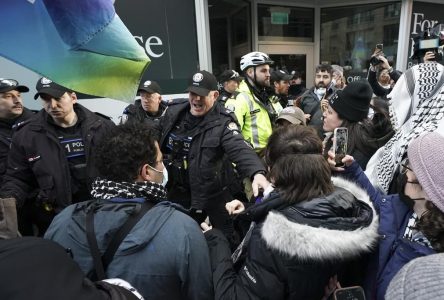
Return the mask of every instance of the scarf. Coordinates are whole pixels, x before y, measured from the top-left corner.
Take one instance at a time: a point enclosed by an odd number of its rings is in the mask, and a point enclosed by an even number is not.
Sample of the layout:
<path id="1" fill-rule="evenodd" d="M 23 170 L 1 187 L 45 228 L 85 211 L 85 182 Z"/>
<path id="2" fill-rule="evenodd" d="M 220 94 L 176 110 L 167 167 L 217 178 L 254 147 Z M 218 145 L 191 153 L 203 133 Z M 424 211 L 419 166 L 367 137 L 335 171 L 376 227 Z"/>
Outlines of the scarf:
<path id="1" fill-rule="evenodd" d="M 148 181 L 144 182 L 136 182 L 132 183 L 126 182 L 117 182 L 105 179 L 97 178 L 92 185 L 92 190 L 91 195 L 96 199 L 101 199 L 108 200 L 114 198 L 122 198 L 127 199 L 142 198 L 153 201 L 158 202 L 166 199 L 166 193 L 164 187 L 160 184 Z"/>
<path id="2" fill-rule="evenodd" d="M 395 172 L 406 153 L 409 142 L 424 132 L 431 132 L 436 131 L 444 135 L 444 66 L 437 63 L 424 63 L 414 66 L 408 70 L 400 77 L 392 91 L 388 96 L 391 122 L 396 132 L 392 138 L 382 147 L 377 150 L 368 163 L 365 173 L 375 187 L 386 193 L 387 193 Z"/>

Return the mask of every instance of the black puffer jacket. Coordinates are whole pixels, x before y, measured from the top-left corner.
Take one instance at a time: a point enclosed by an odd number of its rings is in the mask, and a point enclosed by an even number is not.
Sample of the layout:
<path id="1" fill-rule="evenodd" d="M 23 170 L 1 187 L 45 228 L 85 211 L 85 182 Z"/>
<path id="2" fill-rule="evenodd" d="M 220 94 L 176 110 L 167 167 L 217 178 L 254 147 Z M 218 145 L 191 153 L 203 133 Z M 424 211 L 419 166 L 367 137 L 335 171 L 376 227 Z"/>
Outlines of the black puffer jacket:
<path id="1" fill-rule="evenodd" d="M 49 124 L 47 120 L 50 116 L 42 110 L 24 126 L 19 129 L 14 135 L 8 160 L 8 166 L 0 192 L 1 196 L 15 198 L 19 207 L 23 205 L 26 199 L 30 196 L 30 192 L 37 189 L 39 201 L 49 203 L 54 207 L 56 212 L 71 204 L 72 200 L 70 171 L 66 155 L 53 126 Z M 87 165 L 86 169 L 89 182 L 99 175 L 95 167 L 93 153 L 95 147 L 106 133 L 115 126 L 112 122 L 93 113 L 79 104 L 75 104 L 74 108 L 81 121 L 81 134 L 85 147 L 85 152 Z"/>
<path id="2" fill-rule="evenodd" d="M 341 270 L 342 263 L 370 250 L 377 240 L 377 217 L 367 193 L 351 182 L 337 178 L 333 178 L 336 189 L 332 194 L 300 203 L 289 205 L 282 200 L 277 193 L 273 193 L 268 200 L 245 211 L 244 216 L 257 222 L 245 249 L 245 258 L 240 260 L 240 264 L 235 266 L 232 262 L 227 242 L 218 230 L 210 230 L 205 233 L 209 247 L 212 266 L 215 295 L 215 299 L 321 299 L 330 278 Z"/>

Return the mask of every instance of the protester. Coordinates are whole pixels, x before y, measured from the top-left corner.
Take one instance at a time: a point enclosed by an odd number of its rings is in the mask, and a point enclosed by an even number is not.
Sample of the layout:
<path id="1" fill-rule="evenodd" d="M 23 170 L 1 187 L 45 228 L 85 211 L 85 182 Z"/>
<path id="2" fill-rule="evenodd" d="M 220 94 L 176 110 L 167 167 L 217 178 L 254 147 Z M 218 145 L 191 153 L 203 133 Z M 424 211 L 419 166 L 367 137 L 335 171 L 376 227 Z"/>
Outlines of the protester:
<path id="1" fill-rule="evenodd" d="M 436 132 L 421 134 L 410 143 L 408 149 L 408 159 L 402 163 L 401 175 L 397 183 L 399 194 L 385 195 L 373 187 L 359 166 L 349 155 L 342 160 L 346 165 L 345 171 L 341 174 L 366 189 L 379 214 L 380 224 L 379 229 L 380 241 L 379 250 L 373 262 L 373 266 L 368 274 L 367 296 L 371 299 L 383 299 L 387 288 L 391 280 L 404 265 L 414 258 L 444 251 L 444 197 L 442 193 L 444 162 L 440 157 L 444 150 L 444 138 Z M 332 152 L 330 154 L 330 164 L 334 165 Z M 376 295 L 371 294 L 376 290 Z"/>
<path id="2" fill-rule="evenodd" d="M 243 79 L 239 74 L 239 73 L 234 70 L 226 70 L 220 75 L 219 80 L 219 95 L 216 101 L 224 105 L 229 98 L 234 97 L 234 98 L 237 96 L 238 92 L 236 92 L 239 86 L 239 84 Z"/>
<path id="3" fill-rule="evenodd" d="M 135 101 L 135 103 L 130 105 L 126 107 L 123 113 L 122 119 L 122 123 L 129 122 L 143 122 L 150 125 L 154 125 L 159 122 L 165 113 L 167 106 L 166 104 L 162 102 L 161 89 L 157 82 L 148 80 L 143 82 L 139 85 L 138 92 L 140 95 L 140 99 Z"/>
<path id="4" fill-rule="evenodd" d="M 332 67 L 327 64 L 321 64 L 316 67 L 315 72 L 315 86 L 305 92 L 301 97 L 299 105 L 304 112 L 306 119 L 307 125 L 314 127 L 317 131 L 320 138 L 324 138 L 323 137 L 324 132 L 322 127 L 323 123 L 323 112 L 321 108 L 321 101 L 327 93 L 327 88 L 331 87 L 332 73 Z"/>
<path id="5" fill-rule="evenodd" d="M 78 266 L 72 259 L 67 251 L 52 241 L 31 237 L 19 237 L 16 213 L 15 199 L 0 199 L 0 268 L 2 272 L 0 283 L 0 299 L 17 300 L 45 300 L 49 299 L 90 300 L 144 300 L 129 283 L 119 279 L 113 279 L 106 281 L 99 281 L 94 283 L 87 279 Z"/>
<path id="6" fill-rule="evenodd" d="M 167 201 L 164 186 L 168 178 L 168 174 L 162 160 L 162 153 L 150 129 L 142 124 L 126 124 L 119 126 L 109 133 L 96 150 L 97 167 L 103 176 L 94 180 L 92 194 L 94 200 L 71 205 L 57 215 L 44 237 L 53 240 L 72 251 L 73 257 L 85 274 L 95 274 L 100 279 L 102 272 L 108 277 L 118 277 L 126 280 L 136 287 L 146 299 L 211 299 L 213 295 L 208 250 L 205 244 L 205 240 L 196 222 L 184 213 L 184 209 Z M 113 239 L 123 228 L 127 230 L 120 241 Z M 126 227 L 128 220 L 134 220 L 133 227 Z M 115 254 L 107 255 L 109 249 L 116 249 Z M 99 261 L 104 263 L 102 267 L 96 267 Z"/>
<path id="7" fill-rule="evenodd" d="M 16 199 L 17 205 L 21 210 L 21 222 L 20 231 L 26 235 L 37 235 L 42 236 L 49 225 L 54 215 L 70 204 L 90 199 L 90 183 L 98 174 L 93 160 L 94 147 L 110 129 L 114 127 L 114 123 L 93 113 L 78 103 L 76 93 L 43 77 L 36 83 L 37 94 L 33 97 L 42 99 L 43 109 L 32 118 L 26 125 L 21 127 L 13 136 L 11 147 L 8 157 L 8 166 L 0 192 L 1 196 L 5 198 L 12 197 Z M 33 224 L 37 226 L 38 232 L 34 232 Z"/>
<path id="8" fill-rule="evenodd" d="M 5 174 L 7 165 L 7 158 L 10 148 L 11 141 L 14 129 L 19 126 L 23 126 L 25 122 L 33 116 L 33 112 L 24 107 L 21 95 L 21 93 L 25 93 L 29 91 L 28 87 L 21 85 L 14 79 L 0 79 L 0 186 L 3 180 L 3 175 Z"/>
<path id="9" fill-rule="evenodd" d="M 325 294 L 324 288 L 328 286 L 329 280 L 342 270 L 342 264 L 347 261 L 369 251 L 377 241 L 377 219 L 368 195 L 352 182 L 330 177 L 330 169 L 327 162 L 322 155 L 322 143 L 312 128 L 301 126 L 286 126 L 275 130 L 270 137 L 266 150 L 265 160 L 270 171 L 270 177 L 275 189 L 270 193 L 264 192 L 264 198 L 262 202 L 252 206 L 237 216 L 252 221 L 253 225 L 238 249 L 232 256 L 226 238 L 216 229 L 209 229 L 206 224 L 202 224 L 210 251 L 215 293 L 215 299 L 321 299 Z M 239 203 L 228 203 L 227 207 L 231 213 L 242 212 L 243 206 Z"/>
<path id="10" fill-rule="evenodd" d="M 346 85 L 346 80 L 344 76 L 344 72 L 343 67 L 342 67 L 338 65 L 332 65 L 332 81 L 334 81 L 334 85 L 336 89 L 344 89 Z"/>
<path id="11" fill-rule="evenodd" d="M 223 179 L 225 160 L 235 163 L 241 177 L 251 179 L 254 192 L 257 196 L 259 188 L 265 189 L 269 184 L 264 175 L 265 169 L 261 161 L 248 143 L 243 139 L 233 114 L 226 110 L 223 106 L 214 104 L 218 95 L 217 88 L 217 82 L 214 75 L 206 71 L 198 71 L 191 76 L 187 90 L 189 94 L 189 99 L 176 100 L 171 103 L 165 116 L 161 121 L 162 131 L 162 137 L 160 143 L 164 158 L 165 164 L 171 179 L 167 186 L 169 200 L 182 205 L 186 208 L 191 208 L 197 220 L 204 219 L 207 214 L 213 225 L 222 230 L 230 237 L 233 232 L 232 222 L 224 208 L 225 203 L 233 199 L 228 187 L 230 183 Z"/>
<path id="12" fill-rule="evenodd" d="M 279 115 L 276 121 L 276 126 L 286 126 L 291 124 L 296 125 L 301 125 L 305 126 L 306 124 L 304 113 L 300 108 L 294 106 L 291 106 L 284 108 Z"/>
<path id="13" fill-rule="evenodd" d="M 401 75 L 402 73 L 398 71 L 393 69 L 390 65 L 387 59 L 381 51 L 377 50 L 371 57 L 375 59 L 380 62 L 376 65 L 371 65 L 369 71 L 368 77 L 368 81 L 370 84 L 375 95 L 386 99 L 388 94 L 391 92 L 395 84 Z"/>
<path id="14" fill-rule="evenodd" d="M 251 52 L 242 56 L 240 63 L 240 68 L 245 79 L 239 85 L 238 94 L 235 99 L 231 99 L 226 102 L 226 107 L 230 110 L 234 111 L 240 126 L 240 130 L 244 138 L 253 146 L 254 150 L 258 153 L 265 147 L 268 138 L 272 132 L 272 126 L 275 120 L 282 109 L 280 102 L 270 102 L 266 89 L 270 86 L 270 66 L 273 62 L 266 53 L 258 52 Z"/>
<path id="15" fill-rule="evenodd" d="M 298 71 L 293 71 L 291 72 L 292 78 L 290 81 L 289 94 L 289 99 L 294 99 L 293 106 L 297 106 L 296 105 L 295 101 L 307 90 L 305 86 L 305 82 L 303 81 L 302 74 Z"/>
<path id="16" fill-rule="evenodd" d="M 367 165 L 366 173 L 373 185 L 387 194 L 395 186 L 391 184 L 396 176 L 400 163 L 404 157 L 409 143 L 423 132 L 428 131 L 436 131 L 444 135 L 444 107 L 442 104 L 444 100 L 444 66 L 436 62 L 420 63 L 414 66 L 402 74 L 397 83 L 388 97 L 390 104 L 389 108 L 390 112 L 390 119 L 395 133 L 391 139 L 373 155 Z"/>
<path id="17" fill-rule="evenodd" d="M 327 158 L 327 152 L 333 147 L 334 129 L 340 127 L 344 127 L 348 129 L 347 149 L 347 153 L 353 156 L 360 166 L 365 169 L 368 161 L 378 148 L 384 145 L 393 135 L 393 131 L 390 126 L 386 126 L 388 122 L 378 119 L 379 117 L 386 120 L 389 117 L 376 107 L 372 107 L 375 112 L 372 119 L 368 118 L 370 103 L 372 96 L 372 91 L 370 86 L 367 82 L 363 81 L 355 81 L 349 84 L 342 90 L 338 90 L 329 100 L 328 109 L 324 112 L 323 131 L 331 133 L 326 137 L 325 144 L 324 154 Z"/>

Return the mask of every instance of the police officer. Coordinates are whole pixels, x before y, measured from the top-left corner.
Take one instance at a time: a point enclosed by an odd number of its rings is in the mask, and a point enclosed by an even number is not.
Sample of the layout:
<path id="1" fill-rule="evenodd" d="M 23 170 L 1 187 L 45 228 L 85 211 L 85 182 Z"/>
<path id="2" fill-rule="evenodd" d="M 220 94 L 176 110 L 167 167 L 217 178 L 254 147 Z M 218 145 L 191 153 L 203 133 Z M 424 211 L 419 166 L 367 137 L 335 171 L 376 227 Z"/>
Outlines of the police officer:
<path id="1" fill-rule="evenodd" d="M 219 80 L 219 97 L 218 95 L 217 101 L 224 105 L 228 99 L 232 97 L 236 97 L 238 93 L 238 92 L 235 91 L 238 89 L 239 85 L 243 78 L 239 75 L 239 73 L 234 70 L 226 70 L 220 75 Z"/>
<path id="2" fill-rule="evenodd" d="M 242 134 L 247 141 L 250 142 L 256 152 L 260 152 L 266 145 L 268 138 L 272 132 L 272 125 L 282 109 L 279 101 L 274 102 L 270 102 L 266 88 L 270 86 L 270 64 L 273 64 L 268 55 L 261 52 L 252 52 L 242 56 L 240 63 L 240 67 L 243 72 L 245 79 L 240 83 L 238 91 L 240 92 L 235 99 L 231 99 L 227 100 L 226 105 L 227 109 L 234 111 L 240 126 Z"/>
<path id="3" fill-rule="evenodd" d="M 226 184 L 222 178 L 223 160 L 227 159 L 236 164 L 242 178 L 247 177 L 252 179 L 254 192 L 257 196 L 259 187 L 264 189 L 270 184 L 264 176 L 265 168 L 260 160 L 240 133 L 234 115 L 230 114 L 222 105 L 214 105 L 218 96 L 216 77 L 207 71 L 198 71 L 190 78 L 188 90 L 190 98 L 172 101 L 164 117 L 161 121 L 162 135 L 160 143 L 164 158 L 164 163 L 168 170 L 169 178 L 167 187 L 169 200 L 178 203 L 197 212 L 204 209 L 214 227 L 223 230 L 228 237 L 233 230 L 231 221 L 225 209 L 225 203 L 232 200 Z"/>
<path id="4" fill-rule="evenodd" d="M 27 124 L 19 128 L 13 137 L 8 158 L 8 166 L 0 192 L 2 197 L 12 197 L 16 199 L 17 206 L 22 209 L 22 214 L 28 214 L 25 219 L 30 220 L 39 228 L 38 235 L 42 235 L 50 223 L 55 214 L 70 204 L 90 199 L 90 181 L 98 175 L 94 163 L 94 146 L 99 142 L 103 135 L 113 127 L 114 123 L 93 113 L 78 103 L 76 93 L 43 77 L 37 83 L 36 88 L 38 92 L 33 99 L 41 98 L 43 107 Z M 23 228 L 24 224 L 20 230 L 25 234 L 32 234 L 31 228 Z"/>
<path id="5" fill-rule="evenodd" d="M 145 123 L 149 125 L 155 125 L 165 113 L 167 106 L 162 100 L 161 93 L 161 89 L 158 83 L 154 81 L 148 80 L 143 82 L 139 86 L 138 92 L 140 95 L 140 99 L 136 100 L 134 104 L 131 104 L 125 108 L 122 118 L 122 123 L 127 122 L 141 122 Z"/>
<path id="6" fill-rule="evenodd" d="M 6 171 L 7 158 L 13 133 L 13 129 L 20 125 L 33 116 L 33 112 L 24 107 L 22 100 L 21 93 L 25 93 L 29 91 L 28 87 L 21 85 L 14 79 L 0 79 L 0 185 L 2 182 L 3 176 Z"/>

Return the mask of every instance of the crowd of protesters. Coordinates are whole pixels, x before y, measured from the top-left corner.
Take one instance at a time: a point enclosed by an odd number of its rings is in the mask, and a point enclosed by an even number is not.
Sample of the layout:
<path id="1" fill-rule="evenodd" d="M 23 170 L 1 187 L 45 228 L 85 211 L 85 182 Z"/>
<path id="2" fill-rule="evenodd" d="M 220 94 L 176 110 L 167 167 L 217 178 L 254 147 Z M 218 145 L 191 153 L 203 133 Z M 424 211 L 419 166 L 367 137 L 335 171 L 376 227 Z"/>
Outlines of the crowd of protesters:
<path id="1" fill-rule="evenodd" d="M 161 87 L 153 79 L 141 82 L 138 91 L 140 99 L 126 107 L 117 126 L 107 117 L 89 110 L 77 103 L 77 93 L 43 76 L 37 81 L 35 98 L 43 103 L 40 112 L 24 108 L 21 94 L 30 90 L 14 79 L 0 79 L 0 243 L 0 299 L 337 299 L 402 299 L 436 299 L 444 296 L 437 288 L 444 282 L 439 274 L 444 265 L 444 212 L 444 161 L 440 156 L 444 151 L 444 66 L 436 60 L 436 49 L 420 49 L 416 40 L 415 56 L 420 63 L 403 73 L 393 69 L 379 48 L 372 55 L 368 78 L 346 83 L 343 67 L 321 63 L 315 69 L 314 87 L 307 89 L 302 86 L 300 73 L 273 69 L 273 60 L 264 52 L 249 52 L 240 59 L 241 74 L 234 70 L 225 70 L 218 79 L 203 69 L 190 74 L 187 88 L 188 98 L 163 101 Z M 340 143 L 346 143 L 345 153 L 337 154 L 340 130 L 347 133 Z M 426 277 L 436 271 L 437 278 Z"/>

